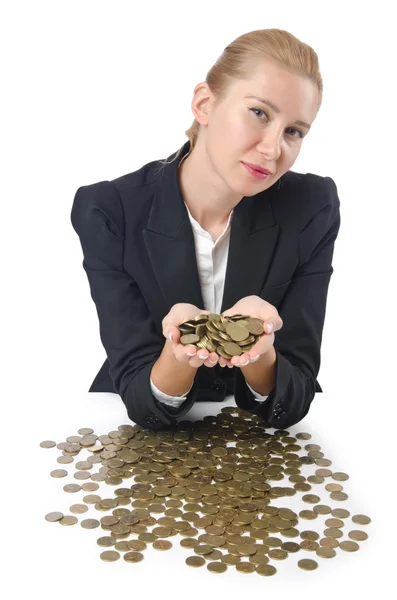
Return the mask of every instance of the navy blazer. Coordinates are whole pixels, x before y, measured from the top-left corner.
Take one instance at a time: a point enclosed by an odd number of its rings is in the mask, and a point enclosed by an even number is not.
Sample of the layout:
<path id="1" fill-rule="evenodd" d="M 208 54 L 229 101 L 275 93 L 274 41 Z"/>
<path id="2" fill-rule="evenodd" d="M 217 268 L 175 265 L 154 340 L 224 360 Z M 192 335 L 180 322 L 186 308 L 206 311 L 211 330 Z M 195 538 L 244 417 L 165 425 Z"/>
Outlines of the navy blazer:
<path id="1" fill-rule="evenodd" d="M 75 195 L 71 213 L 71 222 L 80 239 L 83 255 L 83 264 L 99 319 L 99 332 L 107 357 L 90 387 L 89 392 L 117 392 L 124 402 L 130 419 L 144 428 L 157 429 L 173 425 L 198 400 L 223 401 L 226 394 L 234 394 L 237 406 L 257 414 L 271 427 L 282 429 L 297 423 L 307 414 L 316 391 L 323 392 L 316 378 L 320 367 L 320 351 L 335 240 L 340 226 L 340 204 L 335 183 L 330 177 L 288 171 L 268 189 L 250 197 L 245 197 L 236 205 L 231 222 L 230 243 L 221 312 L 231 307 L 243 297 L 256 294 L 276 307 L 283 321 L 283 327 L 275 333 L 276 369 L 275 385 L 265 402 L 258 403 L 247 386 L 241 368 L 201 367 L 197 370 L 192 388 L 180 408 L 175 409 L 157 401 L 150 389 L 150 372 L 166 341 L 162 333 L 162 320 L 174 304 L 184 302 L 204 308 L 197 267 L 193 233 L 180 189 L 178 163 L 191 146 L 187 140 L 179 157 L 164 167 L 159 160 L 152 161 L 136 171 L 117 178 L 79 187 Z"/>

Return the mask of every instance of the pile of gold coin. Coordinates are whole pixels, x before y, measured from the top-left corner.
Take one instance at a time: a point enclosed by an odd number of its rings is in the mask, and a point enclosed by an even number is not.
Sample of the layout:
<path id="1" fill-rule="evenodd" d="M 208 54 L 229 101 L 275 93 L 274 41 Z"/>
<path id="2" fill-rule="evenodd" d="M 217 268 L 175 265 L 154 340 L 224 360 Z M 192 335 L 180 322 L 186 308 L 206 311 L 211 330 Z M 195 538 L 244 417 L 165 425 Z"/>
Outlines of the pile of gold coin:
<path id="1" fill-rule="evenodd" d="M 149 544 L 156 551 L 166 551 L 174 547 L 170 538 L 177 538 L 181 547 L 190 552 L 185 564 L 194 568 L 205 566 L 210 573 L 224 573 L 231 567 L 240 572 L 271 576 L 277 572 L 276 561 L 290 559 L 302 570 L 318 569 L 318 561 L 306 557 L 296 560 L 296 553 L 301 552 L 324 559 L 346 552 L 356 552 L 369 535 L 358 527 L 371 523 L 370 517 L 321 502 L 320 492 L 337 503 L 349 499 L 341 483 L 350 478 L 346 473 L 330 470 L 331 460 L 325 458 L 318 444 L 309 443 L 302 447 L 301 441 L 311 440 L 311 434 L 302 432 L 291 435 L 288 430 L 275 430 L 272 434 L 267 425 L 259 416 L 234 407 L 224 407 L 218 415 L 205 417 L 197 422 L 181 421 L 171 429 L 155 431 L 147 430 L 137 425 L 122 425 L 107 434 L 97 436 L 91 428 L 83 428 L 59 444 L 49 439 L 40 443 L 43 448 L 57 448 L 61 452 L 56 461 L 62 465 L 73 464 L 73 483 L 66 483 L 62 489 L 69 494 L 82 494 L 81 501 L 70 505 L 70 515 L 57 511 L 44 515 L 47 521 L 69 526 L 79 523 L 78 515 L 83 515 L 92 507 L 100 513 L 109 513 L 99 518 L 83 518 L 79 524 L 86 529 L 102 528 L 103 533 L 97 540 L 97 545 L 104 549 L 99 555 L 102 560 L 110 562 L 123 558 L 128 563 L 140 563 Z M 278 506 L 277 499 L 291 497 L 302 493 L 301 501 L 312 507 L 298 511 Z M 70 474 L 65 468 L 51 471 L 51 477 L 62 479 Z M 311 464 L 317 467 L 312 475 L 302 475 Z M 305 521 L 316 521 L 316 530 L 306 527 Z M 73 461 L 82 452 L 88 453 L 86 460 Z M 99 483 L 105 487 L 99 496 Z"/>
<path id="2" fill-rule="evenodd" d="M 236 355 L 240 355 L 250 350 L 264 333 L 263 320 L 245 315 L 224 316 L 223 314 L 212 313 L 198 315 L 193 319 L 183 322 L 178 328 L 181 334 L 180 343 L 184 345 L 192 345 L 197 348 L 206 349 L 210 352 L 215 352 L 220 356 L 229 359 Z"/>

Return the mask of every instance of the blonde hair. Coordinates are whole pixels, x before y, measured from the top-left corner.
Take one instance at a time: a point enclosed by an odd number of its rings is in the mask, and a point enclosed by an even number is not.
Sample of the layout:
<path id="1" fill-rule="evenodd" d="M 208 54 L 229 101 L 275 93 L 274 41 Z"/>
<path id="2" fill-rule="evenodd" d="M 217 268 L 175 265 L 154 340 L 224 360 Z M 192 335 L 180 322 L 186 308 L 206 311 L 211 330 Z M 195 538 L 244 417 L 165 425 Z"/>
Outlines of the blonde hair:
<path id="1" fill-rule="evenodd" d="M 307 78 L 317 85 L 319 96 L 317 113 L 321 105 L 323 90 L 323 83 L 319 68 L 319 63 L 317 54 L 310 46 L 303 42 L 286 30 L 278 29 L 263 29 L 249 32 L 238 37 L 225 48 L 222 54 L 208 72 L 205 80 L 216 99 L 216 103 L 221 102 L 226 95 L 231 84 L 237 79 L 246 79 L 250 72 L 265 58 L 270 58 L 293 73 Z M 200 124 L 195 118 L 190 127 L 185 132 L 190 142 L 190 153 L 198 140 Z M 183 145 L 171 161 L 158 161 L 165 165 L 173 161 L 180 155 Z"/>

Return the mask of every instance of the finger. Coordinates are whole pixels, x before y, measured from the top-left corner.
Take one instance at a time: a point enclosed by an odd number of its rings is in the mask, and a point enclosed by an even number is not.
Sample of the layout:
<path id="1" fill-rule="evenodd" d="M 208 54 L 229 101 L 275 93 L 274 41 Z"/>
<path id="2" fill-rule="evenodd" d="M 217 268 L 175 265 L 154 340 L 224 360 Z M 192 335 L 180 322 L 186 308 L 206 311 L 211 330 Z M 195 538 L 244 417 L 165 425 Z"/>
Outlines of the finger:
<path id="1" fill-rule="evenodd" d="M 170 324 L 166 324 L 163 329 L 163 335 L 173 343 L 179 343 L 180 339 L 180 332 L 178 328 Z"/>
<path id="2" fill-rule="evenodd" d="M 218 355 L 214 352 L 213 352 L 209 354 L 208 358 L 205 362 L 204 365 L 209 368 L 213 368 L 218 362 Z"/>
<path id="3" fill-rule="evenodd" d="M 194 367 L 198 368 L 203 365 L 208 358 L 209 354 L 209 352 L 203 349 L 200 349 L 193 357 L 189 358 L 189 364 Z"/>

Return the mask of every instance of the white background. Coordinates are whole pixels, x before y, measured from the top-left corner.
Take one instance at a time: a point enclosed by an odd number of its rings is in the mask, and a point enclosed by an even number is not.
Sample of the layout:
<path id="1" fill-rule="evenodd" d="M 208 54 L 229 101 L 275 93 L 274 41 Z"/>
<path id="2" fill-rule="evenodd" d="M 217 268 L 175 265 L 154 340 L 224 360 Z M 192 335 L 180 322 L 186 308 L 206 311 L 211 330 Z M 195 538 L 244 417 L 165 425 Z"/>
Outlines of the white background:
<path id="1" fill-rule="evenodd" d="M 237 2 L 223 1 L 111 2 L 67 1 L 4 3 L 0 28 L 2 67 L 2 205 L 3 335 L 2 403 L 3 407 L 2 548 L 8 561 L 1 585 L 8 598 L 50 598 L 132 596 L 139 592 L 148 597 L 239 597 L 259 593 L 294 594 L 295 598 L 334 598 L 336 593 L 374 594 L 392 582 L 394 564 L 391 511 L 395 501 L 394 466 L 396 402 L 395 366 L 396 308 L 395 190 L 394 179 L 396 156 L 395 34 L 390 2 Z M 184 133 L 192 121 L 191 102 L 194 86 L 201 81 L 227 44 L 250 29 L 285 28 L 317 51 L 324 83 L 323 106 L 292 170 L 332 177 L 338 186 L 342 223 L 334 254 L 334 271 L 329 289 L 319 380 L 324 392 L 315 397 L 309 415 L 290 432 L 309 431 L 337 470 L 349 472 L 350 480 L 343 483 L 350 500 L 332 504 L 370 515 L 369 538 L 354 555 L 341 552 L 331 561 L 300 551 L 299 558 L 315 558 L 321 566 L 310 574 L 297 569 L 295 556 L 276 563 L 279 573 L 274 577 L 245 576 L 231 569 L 221 577 L 183 565 L 188 552 L 179 548 L 179 536 L 172 538 L 174 549 L 165 553 L 147 552 L 142 564 L 102 563 L 96 541 L 102 530 L 85 531 L 78 525 L 68 528 L 43 520 L 47 511 L 67 511 L 83 494 L 65 494 L 61 487 L 74 480 L 68 464 L 69 477 L 57 481 L 49 476 L 61 451 L 39 448 L 43 439 L 61 441 L 81 427 L 93 427 L 98 435 L 129 421 L 120 397 L 114 394 L 88 394 L 88 388 L 105 358 L 96 314 L 83 268 L 81 247 L 69 219 L 76 188 L 132 172 L 149 161 L 166 158 L 188 140 Z M 191 419 L 222 407 L 201 403 L 192 408 Z M 321 501 L 330 500 L 325 489 Z M 102 483 L 98 494 L 107 495 Z"/>

